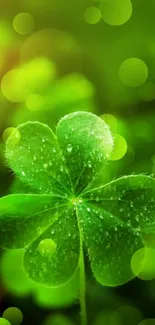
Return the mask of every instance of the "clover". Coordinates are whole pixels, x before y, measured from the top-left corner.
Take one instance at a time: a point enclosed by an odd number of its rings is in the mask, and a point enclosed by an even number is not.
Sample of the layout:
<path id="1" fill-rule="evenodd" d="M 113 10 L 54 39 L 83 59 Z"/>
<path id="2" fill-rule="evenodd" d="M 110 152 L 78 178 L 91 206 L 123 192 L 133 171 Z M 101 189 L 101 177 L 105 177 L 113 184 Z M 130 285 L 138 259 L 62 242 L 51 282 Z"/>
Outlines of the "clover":
<path id="1" fill-rule="evenodd" d="M 135 252 L 146 245 L 149 234 L 155 233 L 155 180 L 147 175 L 134 175 L 121 177 L 106 184 L 102 183 L 102 179 L 113 148 L 113 138 L 108 126 L 102 119 L 91 113 L 85 112 L 77 112 L 68 115 L 61 119 L 56 128 L 56 134 L 46 125 L 36 122 L 29 122 L 18 126 L 17 131 L 13 131 L 7 141 L 6 148 L 6 157 L 8 165 L 24 184 L 30 187 L 29 194 L 11 194 L 0 199 L 0 246 L 9 249 L 25 248 L 24 266 L 30 278 L 37 282 L 47 286 L 56 287 L 64 284 L 71 280 L 79 268 L 80 280 L 80 297 L 82 324 L 86 325 L 85 298 L 84 300 L 85 282 L 84 249 L 88 254 L 93 275 L 100 284 L 110 286 L 118 286 L 134 278 L 130 263 L 132 257 Z M 19 135 L 17 142 L 15 134 L 18 130 Z"/>

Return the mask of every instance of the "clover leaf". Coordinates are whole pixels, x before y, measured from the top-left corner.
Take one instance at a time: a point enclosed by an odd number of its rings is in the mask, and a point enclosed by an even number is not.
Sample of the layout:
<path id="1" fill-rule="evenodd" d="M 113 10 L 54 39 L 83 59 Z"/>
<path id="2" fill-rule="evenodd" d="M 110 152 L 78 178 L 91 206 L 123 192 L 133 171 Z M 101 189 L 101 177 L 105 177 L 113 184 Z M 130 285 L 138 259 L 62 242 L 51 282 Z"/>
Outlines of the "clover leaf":
<path id="1" fill-rule="evenodd" d="M 78 275 L 78 271 L 75 275 L 70 281 L 61 286 L 57 287 L 46 287 L 42 285 L 31 280 L 28 276 L 24 269 L 23 262 L 24 250 L 22 249 L 8 250 L 3 253 L 1 257 L 0 264 L 0 273 L 2 282 L 4 287 L 7 291 L 15 296 L 22 297 L 26 296 L 31 294 L 38 305 L 46 308 L 57 307 L 62 307 L 67 306 L 75 302 L 79 296 Z"/>
<path id="2" fill-rule="evenodd" d="M 6 156 L 9 166 L 20 179 L 24 183 L 32 190 L 27 194 L 12 194 L 0 199 L 0 245 L 6 248 L 25 248 L 24 267 L 31 278 L 37 282 L 50 286 L 58 286 L 68 282 L 74 276 L 79 266 L 81 270 L 80 283 L 84 288 L 84 273 L 83 246 L 86 246 L 94 276 L 101 284 L 111 286 L 121 285 L 134 277 L 130 264 L 131 259 L 135 251 L 144 246 L 147 235 L 155 231 L 155 182 L 153 178 L 143 175 L 137 175 L 126 176 L 106 184 L 93 185 L 96 179 L 101 179 L 113 148 L 113 138 L 107 125 L 103 120 L 91 113 L 83 112 L 77 112 L 68 115 L 61 119 L 57 126 L 56 135 L 45 125 L 38 122 L 29 122 L 18 126 L 21 140 L 17 143 L 14 139 L 14 131 L 9 138 L 6 147 Z M 83 324 L 87 323 L 83 319 Z"/>

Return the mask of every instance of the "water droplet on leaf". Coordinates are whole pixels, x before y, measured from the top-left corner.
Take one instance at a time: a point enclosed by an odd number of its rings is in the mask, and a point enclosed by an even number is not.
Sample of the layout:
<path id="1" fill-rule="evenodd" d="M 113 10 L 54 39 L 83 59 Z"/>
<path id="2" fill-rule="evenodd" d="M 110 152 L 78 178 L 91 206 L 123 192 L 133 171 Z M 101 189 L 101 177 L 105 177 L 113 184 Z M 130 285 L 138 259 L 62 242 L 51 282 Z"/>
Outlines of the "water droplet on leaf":
<path id="1" fill-rule="evenodd" d="M 68 154 L 69 153 L 72 152 L 72 145 L 70 144 L 68 144 L 67 149 Z"/>
<path id="2" fill-rule="evenodd" d="M 44 256 L 42 257 L 47 257 L 51 255 L 55 254 L 57 245 L 56 244 L 52 239 L 46 238 L 48 239 L 43 239 L 39 244 L 38 248 L 40 255 Z"/>

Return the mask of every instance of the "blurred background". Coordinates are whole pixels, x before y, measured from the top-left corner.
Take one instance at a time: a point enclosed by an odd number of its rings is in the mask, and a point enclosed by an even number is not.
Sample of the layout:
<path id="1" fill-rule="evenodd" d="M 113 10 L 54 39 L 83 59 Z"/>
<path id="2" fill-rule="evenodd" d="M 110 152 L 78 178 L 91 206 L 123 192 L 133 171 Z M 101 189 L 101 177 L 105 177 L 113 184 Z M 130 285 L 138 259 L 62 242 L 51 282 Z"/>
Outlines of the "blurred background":
<path id="1" fill-rule="evenodd" d="M 14 191 L 16 185 L 12 174 L 7 167 L 4 157 L 5 142 L 11 132 L 21 123 L 32 120 L 39 121 L 47 124 L 54 130 L 60 118 L 71 112 L 82 110 L 93 112 L 105 120 L 110 127 L 114 137 L 115 147 L 108 167 L 103 182 L 107 182 L 115 178 L 126 174 L 141 173 L 154 175 L 155 171 L 155 0 L 73 0 L 12 0 L 6 0 L 0 3 L 0 196 L 5 195 Z M 1 316 L 6 308 L 14 306 L 19 308 L 24 315 L 23 324 L 44 325 L 69 325 L 80 324 L 79 311 L 77 278 L 73 279 L 72 283 L 60 290 L 47 289 L 35 284 L 27 278 L 22 266 L 23 250 L 7 252 L 1 251 L 0 262 L 0 308 Z M 149 253 L 146 268 L 142 275 L 127 284 L 117 288 L 101 287 L 93 278 L 86 256 L 87 286 L 87 308 L 89 320 L 88 324 L 97 325 L 155 325 L 155 319 L 155 255 Z M 20 325 L 22 320 L 17 312 L 11 325 Z M 152 266 L 147 267 L 150 261 Z"/>

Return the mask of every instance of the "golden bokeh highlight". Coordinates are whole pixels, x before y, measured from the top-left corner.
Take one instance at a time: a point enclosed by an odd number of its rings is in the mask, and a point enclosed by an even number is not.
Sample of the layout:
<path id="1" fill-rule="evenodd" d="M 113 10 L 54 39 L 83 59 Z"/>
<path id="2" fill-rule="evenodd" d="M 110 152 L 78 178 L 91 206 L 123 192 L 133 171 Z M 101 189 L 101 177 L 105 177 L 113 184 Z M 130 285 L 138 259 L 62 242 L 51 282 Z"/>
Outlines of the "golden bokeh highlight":
<path id="1" fill-rule="evenodd" d="M 34 19 L 32 15 L 26 12 L 21 12 L 16 15 L 13 20 L 13 27 L 15 31 L 19 34 L 24 36 L 28 35 L 33 32 L 33 31 L 35 27 L 35 23 Z"/>
<path id="2" fill-rule="evenodd" d="M 11 45 L 14 44 L 15 40 L 15 37 L 14 32 L 11 27 L 9 23 L 6 20 L 0 19 L 0 43 L 1 51 Z"/>
<path id="3" fill-rule="evenodd" d="M 126 23 L 130 18 L 132 14 L 132 4 L 130 0 L 102 0 L 99 7 L 101 11 L 102 19 L 108 24 L 114 26 L 118 26 Z"/>
<path id="4" fill-rule="evenodd" d="M 4 58 L 4 54 L 2 53 L 0 53 L 0 73 L 2 71 L 4 64 L 5 59 Z"/>
<path id="5" fill-rule="evenodd" d="M 116 133 L 115 135 L 114 133 L 114 147 L 111 155 L 110 160 L 117 161 L 115 160 L 119 160 L 124 157 L 127 151 L 127 143 L 123 136 L 120 135 Z"/>
<path id="6" fill-rule="evenodd" d="M 56 74 L 56 70 L 55 65 L 52 61 L 45 57 L 38 57 L 29 61 L 22 66 L 23 75 L 24 75 L 26 80 L 28 80 L 28 84 L 30 89 L 36 90 L 40 90 L 48 86 L 49 83 L 55 78 Z"/>
<path id="7" fill-rule="evenodd" d="M 133 274 L 142 280 L 151 280 L 155 278 L 155 249 L 148 247 L 144 247 L 136 251 L 132 257 L 131 262 L 131 267 Z"/>
<path id="8" fill-rule="evenodd" d="M 47 58 L 41 57 L 31 60 L 19 68 L 8 71 L 3 77 L 1 83 L 1 89 L 4 96 L 7 100 L 16 103 L 20 103 L 26 100 L 28 96 L 32 94 L 36 91 L 40 91 L 46 88 L 52 82 L 56 75 L 55 64 Z"/>
<path id="9" fill-rule="evenodd" d="M 84 14 L 84 18 L 87 23 L 90 24 L 97 24 L 101 19 L 101 12 L 99 8 L 92 6 L 90 7 L 89 7 L 85 10 Z"/>
<path id="10" fill-rule="evenodd" d="M 3 94 L 6 99 L 10 101 L 15 103 L 19 103 L 25 101 L 30 91 L 29 86 L 28 80 L 28 76 L 25 76 L 27 75 L 23 73 L 22 69 L 13 69 L 9 71 L 3 76 L 1 83 L 1 89 Z"/>

